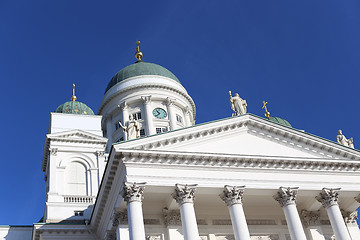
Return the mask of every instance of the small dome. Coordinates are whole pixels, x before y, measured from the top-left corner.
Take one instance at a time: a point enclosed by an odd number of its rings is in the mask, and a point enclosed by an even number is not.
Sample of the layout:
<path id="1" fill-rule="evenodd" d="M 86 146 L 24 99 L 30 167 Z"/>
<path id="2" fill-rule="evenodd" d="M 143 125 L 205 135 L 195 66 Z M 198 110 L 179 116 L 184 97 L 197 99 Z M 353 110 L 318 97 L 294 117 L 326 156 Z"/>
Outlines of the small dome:
<path id="1" fill-rule="evenodd" d="M 279 117 L 270 117 L 268 120 L 272 122 L 277 123 L 284 126 L 288 127 L 292 127 L 290 123 L 286 120 Z"/>
<path id="2" fill-rule="evenodd" d="M 108 85 L 106 89 L 105 93 L 112 87 L 118 83 L 124 80 L 135 76 L 148 75 L 153 75 L 166 77 L 174 80 L 180 83 L 180 82 L 176 76 L 171 72 L 165 68 L 159 65 L 151 63 L 143 62 L 144 61 L 139 61 L 134 64 L 128 66 L 122 69 L 118 72 L 115 75 L 111 80 Z"/>
<path id="3" fill-rule="evenodd" d="M 83 103 L 78 101 L 68 101 L 58 107 L 55 112 L 58 113 L 78 114 L 85 115 L 94 115 L 94 114 L 93 110 Z"/>

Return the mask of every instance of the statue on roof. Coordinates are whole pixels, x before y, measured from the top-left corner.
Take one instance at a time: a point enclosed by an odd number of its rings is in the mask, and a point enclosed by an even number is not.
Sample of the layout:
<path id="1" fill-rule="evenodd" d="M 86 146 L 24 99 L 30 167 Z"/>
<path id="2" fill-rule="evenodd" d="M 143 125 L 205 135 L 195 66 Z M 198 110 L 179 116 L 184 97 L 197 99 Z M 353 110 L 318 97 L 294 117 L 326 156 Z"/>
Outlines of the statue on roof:
<path id="1" fill-rule="evenodd" d="M 120 126 L 127 135 L 127 140 L 135 139 L 140 137 L 140 135 L 141 123 L 134 119 L 133 115 L 130 115 L 129 117 L 129 121 L 127 121 L 125 125 L 126 126 L 122 125 L 121 121 L 119 121 L 119 124 Z"/>
<path id="2" fill-rule="evenodd" d="M 353 148 L 354 150 L 353 139 L 354 138 L 346 139 L 346 137 L 342 134 L 342 130 L 338 130 L 337 141 L 338 143 L 347 147 Z"/>
<path id="3" fill-rule="evenodd" d="M 231 91 L 229 91 L 231 107 L 232 109 L 235 113 L 232 114 L 232 116 L 237 116 L 241 115 L 246 114 L 247 110 L 246 108 L 247 106 L 246 100 L 240 98 L 238 93 L 236 93 L 234 97 L 231 95 Z"/>

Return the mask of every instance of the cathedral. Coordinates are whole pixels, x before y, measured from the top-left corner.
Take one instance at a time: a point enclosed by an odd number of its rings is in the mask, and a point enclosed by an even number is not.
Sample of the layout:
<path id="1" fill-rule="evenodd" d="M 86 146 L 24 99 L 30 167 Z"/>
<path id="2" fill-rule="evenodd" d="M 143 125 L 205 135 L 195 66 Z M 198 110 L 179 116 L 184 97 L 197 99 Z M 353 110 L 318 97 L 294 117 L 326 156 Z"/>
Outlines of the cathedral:
<path id="1" fill-rule="evenodd" d="M 360 206 L 360 151 L 354 149 L 352 138 L 347 139 L 339 129 L 336 143 L 295 128 L 285 119 L 271 116 L 264 101 L 265 118 L 248 113 L 246 100 L 229 91 L 230 104 L 234 114 L 227 118 L 195 125 L 196 108 L 193 100 L 176 76 L 169 70 L 159 65 L 143 61 L 143 55 L 137 42 L 136 63 L 128 66 L 116 73 L 107 86 L 97 114 L 83 102 L 77 101 L 74 84 L 70 101 L 63 103 L 50 114 L 48 133 L 44 144 L 42 166 L 46 184 L 46 200 L 43 219 L 31 226 L 0 227 L 0 240 L 61 240 L 65 239 L 108 240 L 299 240 L 360 240 L 356 209 Z"/>

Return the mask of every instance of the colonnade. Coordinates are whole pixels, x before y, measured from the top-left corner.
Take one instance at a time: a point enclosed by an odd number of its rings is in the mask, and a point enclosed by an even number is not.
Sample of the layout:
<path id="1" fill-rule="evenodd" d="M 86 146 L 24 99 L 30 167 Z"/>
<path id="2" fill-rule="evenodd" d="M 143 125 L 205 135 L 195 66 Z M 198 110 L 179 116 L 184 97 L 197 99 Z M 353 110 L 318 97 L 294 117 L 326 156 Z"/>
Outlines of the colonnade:
<path id="1" fill-rule="evenodd" d="M 124 183 L 123 199 L 127 202 L 129 233 L 130 240 L 145 240 L 145 231 L 143 219 L 142 206 L 143 192 L 145 187 L 145 183 Z M 172 196 L 179 205 L 184 238 L 186 240 L 200 239 L 196 219 L 193 202 L 195 197 L 196 185 L 192 185 L 176 184 Z M 219 196 L 227 204 L 230 214 L 234 235 L 236 240 L 250 240 L 250 236 L 242 204 L 245 186 L 231 186 L 225 185 L 223 191 Z M 280 187 L 276 194 L 273 196 L 276 201 L 278 201 L 284 212 L 285 217 L 290 235 L 292 240 L 307 240 L 296 206 L 296 196 L 298 191 L 298 187 Z M 320 194 L 316 198 L 326 210 L 330 220 L 331 226 L 334 232 L 336 239 L 345 240 L 351 240 L 351 238 L 344 221 L 338 203 L 339 193 L 339 189 L 323 188 Z M 306 210 L 302 210 L 308 213 Z"/>

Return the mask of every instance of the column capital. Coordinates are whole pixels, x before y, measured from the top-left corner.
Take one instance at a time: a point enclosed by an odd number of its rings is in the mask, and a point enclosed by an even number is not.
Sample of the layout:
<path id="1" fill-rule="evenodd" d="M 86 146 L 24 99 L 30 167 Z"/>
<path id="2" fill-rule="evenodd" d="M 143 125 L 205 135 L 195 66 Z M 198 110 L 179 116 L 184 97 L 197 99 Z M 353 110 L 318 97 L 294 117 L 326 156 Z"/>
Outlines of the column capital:
<path id="1" fill-rule="evenodd" d="M 171 106 L 175 103 L 176 99 L 173 99 L 169 97 L 167 97 L 166 101 L 166 105 L 169 106 Z"/>
<path id="2" fill-rule="evenodd" d="M 322 202 L 323 207 L 327 209 L 328 208 L 334 205 L 338 205 L 339 192 L 341 188 L 323 188 L 319 195 L 315 197 L 321 204 Z"/>
<path id="3" fill-rule="evenodd" d="M 151 97 L 153 96 L 150 95 L 148 96 L 141 96 L 142 101 L 143 99 L 144 104 L 150 104 L 151 102 Z"/>
<path id="4" fill-rule="evenodd" d="M 357 222 L 355 221 L 359 218 L 357 218 L 357 213 L 359 212 L 355 211 L 353 212 L 342 210 L 344 209 L 341 209 L 341 213 L 344 219 L 346 225 L 349 226 L 357 226 Z"/>
<path id="5" fill-rule="evenodd" d="M 303 209 L 300 214 L 300 217 L 305 227 L 314 226 L 319 225 L 320 223 L 320 210 L 316 211 L 308 211 L 304 209 Z"/>
<path id="6" fill-rule="evenodd" d="M 111 218 L 113 227 L 117 227 L 119 225 L 124 224 L 128 224 L 128 217 L 127 210 L 125 210 L 120 212 L 118 211 L 114 211 L 114 212 Z"/>
<path id="7" fill-rule="evenodd" d="M 50 155 L 56 156 L 58 151 L 58 148 L 49 148 L 49 151 Z"/>
<path id="8" fill-rule="evenodd" d="M 235 204 L 242 204 L 243 196 L 245 190 L 245 186 L 233 186 L 225 185 L 224 188 L 223 192 L 219 195 L 222 200 L 228 205 L 226 206 L 231 206 Z"/>
<path id="9" fill-rule="evenodd" d="M 122 110 L 127 110 L 128 109 L 128 105 L 126 101 L 124 101 L 124 102 L 118 105 L 118 107 Z"/>
<path id="10" fill-rule="evenodd" d="M 276 195 L 273 196 L 275 200 L 279 202 L 280 206 L 283 207 L 288 206 L 286 205 L 296 204 L 296 195 L 298 191 L 298 187 L 280 187 Z"/>
<path id="11" fill-rule="evenodd" d="M 142 202 L 143 197 L 143 193 L 145 186 L 146 183 L 134 183 L 126 182 L 124 183 L 123 192 L 123 196 L 124 200 L 128 203 L 135 201 Z"/>
<path id="12" fill-rule="evenodd" d="M 189 185 L 185 184 L 176 184 L 175 187 L 175 191 L 172 195 L 173 197 L 179 205 L 181 205 L 185 203 L 193 203 L 193 202 L 195 198 L 194 194 L 196 189 L 197 184 Z"/>

